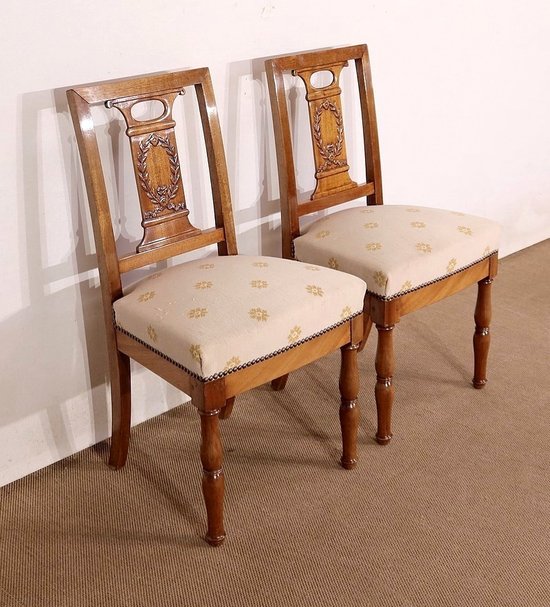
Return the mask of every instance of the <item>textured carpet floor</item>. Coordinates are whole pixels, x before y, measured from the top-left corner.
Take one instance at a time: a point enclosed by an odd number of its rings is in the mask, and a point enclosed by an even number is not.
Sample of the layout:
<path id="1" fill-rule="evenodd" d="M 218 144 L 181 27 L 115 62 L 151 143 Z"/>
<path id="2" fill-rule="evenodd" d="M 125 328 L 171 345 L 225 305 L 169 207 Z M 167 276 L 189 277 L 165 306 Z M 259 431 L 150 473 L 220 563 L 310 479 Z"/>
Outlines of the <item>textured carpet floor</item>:
<path id="1" fill-rule="evenodd" d="M 373 442 L 375 423 L 373 362 L 375 338 L 359 357 L 362 380 L 361 399 L 360 462 L 353 472 L 338 467 L 340 446 L 337 381 L 339 358 L 335 355 L 292 375 L 285 391 L 277 394 L 264 387 L 239 398 L 232 417 L 221 426 L 225 452 L 227 541 L 220 549 L 209 548 L 200 538 L 205 529 L 198 454 L 199 420 L 192 406 L 182 406 L 134 429 L 127 468 L 115 473 L 106 467 L 107 445 L 96 446 L 0 490 L 0 603 L 3 607 L 234 606 L 499 606 L 545 607 L 550 605 L 550 286 L 550 240 L 505 259 L 495 285 L 489 384 L 481 392 L 471 388 L 473 289 L 403 319 L 396 331 L 396 396 L 392 444 L 382 448 Z"/>

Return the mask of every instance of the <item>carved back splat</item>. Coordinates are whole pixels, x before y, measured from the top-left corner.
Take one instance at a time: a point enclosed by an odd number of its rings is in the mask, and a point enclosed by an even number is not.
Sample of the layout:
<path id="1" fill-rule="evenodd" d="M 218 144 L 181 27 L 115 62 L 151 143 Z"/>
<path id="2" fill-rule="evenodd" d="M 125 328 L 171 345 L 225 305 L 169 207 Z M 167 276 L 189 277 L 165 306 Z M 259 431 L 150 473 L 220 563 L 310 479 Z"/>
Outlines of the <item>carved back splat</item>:
<path id="1" fill-rule="evenodd" d="M 269 59 L 265 63 L 271 103 L 277 155 L 282 223 L 283 257 L 293 258 L 293 240 L 300 235 L 300 218 L 310 214 L 361 198 L 366 198 L 367 205 L 382 204 L 382 190 L 377 129 L 367 45 L 352 46 L 293 54 Z M 305 100 L 308 105 L 315 168 L 316 186 L 312 194 L 299 192 L 296 172 L 288 102 L 288 86 L 284 76 L 289 72 L 303 81 L 306 88 Z M 354 131 L 355 135 L 363 137 L 366 182 L 358 184 L 350 179 L 344 132 L 341 102 L 341 71 L 349 64 L 357 77 L 358 93 L 356 100 L 360 102 L 362 128 Z M 310 81 L 315 73 L 329 71 L 332 75 L 332 81 L 325 86 L 317 86 Z"/>
<path id="2" fill-rule="evenodd" d="M 114 107 L 122 113 L 127 126 L 126 134 L 129 138 L 142 216 L 143 238 L 137 248 L 137 252 L 147 251 L 201 233 L 189 221 L 182 181 L 177 147 L 174 130 L 176 124 L 172 117 L 173 104 L 178 95 L 183 94 L 183 90 L 162 92 L 153 96 L 145 94 L 109 100 L 104 104 L 109 108 Z M 156 118 L 147 120 L 137 120 L 132 114 L 132 109 L 136 104 L 155 100 L 161 102 L 164 109 L 161 115 Z"/>
<path id="3" fill-rule="evenodd" d="M 346 151 L 343 118 L 341 104 L 341 89 L 339 85 L 339 79 L 341 71 L 347 64 L 347 60 L 334 64 L 318 66 L 312 68 L 291 70 L 294 76 L 299 76 L 306 86 L 306 99 L 308 103 L 311 132 L 316 170 L 315 174 L 316 186 L 310 200 L 358 186 L 350 177 Z M 311 80 L 314 74 L 326 70 L 332 74 L 332 82 L 325 87 L 315 87 Z"/>

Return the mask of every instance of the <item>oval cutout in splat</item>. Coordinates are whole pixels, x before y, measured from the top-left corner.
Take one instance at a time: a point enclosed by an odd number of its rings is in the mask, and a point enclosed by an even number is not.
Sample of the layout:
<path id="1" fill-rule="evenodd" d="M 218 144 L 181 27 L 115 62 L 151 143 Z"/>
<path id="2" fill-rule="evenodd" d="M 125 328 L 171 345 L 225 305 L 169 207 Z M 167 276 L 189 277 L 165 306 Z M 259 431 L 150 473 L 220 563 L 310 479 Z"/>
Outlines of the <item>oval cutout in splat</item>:
<path id="1" fill-rule="evenodd" d="M 131 106 L 131 115 L 134 120 L 141 122 L 148 122 L 160 119 L 165 115 L 167 109 L 165 103 L 157 99 L 152 99 L 148 100 L 140 101 Z"/>
<path id="2" fill-rule="evenodd" d="M 310 79 L 311 86 L 317 89 L 321 89 L 325 88 L 329 86 L 333 83 L 335 78 L 333 72 L 329 70 L 320 70 L 311 74 Z"/>

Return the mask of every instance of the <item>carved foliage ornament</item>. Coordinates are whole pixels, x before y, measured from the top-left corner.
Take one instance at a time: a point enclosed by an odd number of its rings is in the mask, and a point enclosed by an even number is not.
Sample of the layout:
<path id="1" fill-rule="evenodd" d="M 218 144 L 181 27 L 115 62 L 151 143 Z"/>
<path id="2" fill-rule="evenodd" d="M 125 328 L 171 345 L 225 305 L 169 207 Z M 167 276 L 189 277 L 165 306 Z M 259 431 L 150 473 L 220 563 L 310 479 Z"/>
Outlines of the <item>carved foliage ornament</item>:
<path id="1" fill-rule="evenodd" d="M 320 155 L 324 160 L 323 164 L 317 169 L 319 173 L 325 172 L 332 169 L 332 168 L 346 166 L 346 161 L 336 159 L 342 153 L 344 140 L 343 118 L 341 113 L 337 106 L 330 100 L 326 100 L 316 108 L 313 123 L 313 136 Z M 330 111 L 334 116 L 336 123 L 336 141 L 332 143 L 324 144 L 321 131 L 321 116 L 326 111 Z"/>
<path id="2" fill-rule="evenodd" d="M 153 132 L 149 137 L 143 140 L 139 144 L 139 151 L 137 157 L 137 171 L 140 184 L 147 197 L 154 205 L 154 209 L 150 211 L 146 211 L 144 215 L 144 219 L 152 219 L 158 217 L 165 210 L 177 211 L 186 209 L 185 203 L 175 204 L 171 202 L 176 196 L 179 187 L 180 173 L 180 168 L 178 156 L 176 149 L 170 142 L 168 137 L 163 137 Z M 159 146 L 166 152 L 168 157 L 170 166 L 170 183 L 167 185 L 160 185 L 154 188 L 151 182 L 147 167 L 147 158 L 151 148 Z"/>

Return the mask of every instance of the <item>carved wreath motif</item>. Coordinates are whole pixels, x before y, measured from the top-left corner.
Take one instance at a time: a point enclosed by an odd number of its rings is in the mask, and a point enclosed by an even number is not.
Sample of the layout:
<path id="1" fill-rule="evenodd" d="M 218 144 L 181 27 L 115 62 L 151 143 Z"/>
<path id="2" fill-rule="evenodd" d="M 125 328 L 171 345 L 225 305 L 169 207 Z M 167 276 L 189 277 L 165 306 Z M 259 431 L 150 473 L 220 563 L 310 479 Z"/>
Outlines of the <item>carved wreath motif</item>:
<path id="1" fill-rule="evenodd" d="M 344 138 L 343 120 L 342 115 L 337 106 L 331 100 L 326 100 L 318 106 L 315 112 L 313 124 L 313 136 L 317 147 L 321 156 L 324 160 L 323 164 L 318 169 L 318 173 L 326 172 L 332 168 L 346 166 L 346 161 L 336 159 L 342 152 L 343 148 Z M 324 111 L 330 111 L 334 116 L 336 122 L 337 134 L 336 142 L 325 144 L 322 139 L 321 128 L 321 117 Z"/>
<path id="2" fill-rule="evenodd" d="M 179 159 L 175 148 L 170 142 L 168 137 L 163 137 L 153 132 L 147 139 L 143 140 L 139 143 L 139 151 L 137 157 L 137 171 L 140 184 L 147 197 L 155 205 L 153 210 L 144 212 L 144 219 L 152 219 L 158 216 L 165 210 L 177 211 L 185 209 L 185 203 L 175 204 L 171 202 L 175 197 L 179 187 L 180 171 Z M 164 149 L 169 159 L 170 169 L 170 181 L 169 185 L 160 185 L 154 188 L 151 182 L 147 167 L 147 157 L 151 147 L 156 147 L 159 146 Z"/>

